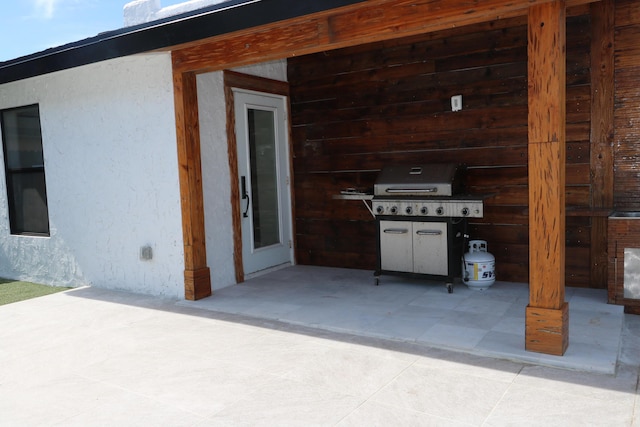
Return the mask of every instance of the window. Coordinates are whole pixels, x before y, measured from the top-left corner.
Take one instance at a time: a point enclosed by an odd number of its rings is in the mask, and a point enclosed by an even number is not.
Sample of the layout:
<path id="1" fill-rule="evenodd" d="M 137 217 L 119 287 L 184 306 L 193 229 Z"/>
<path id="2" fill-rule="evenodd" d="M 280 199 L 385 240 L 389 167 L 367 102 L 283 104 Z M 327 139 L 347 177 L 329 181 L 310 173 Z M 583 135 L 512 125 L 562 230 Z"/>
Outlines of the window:
<path id="1" fill-rule="evenodd" d="M 17 108 L 1 111 L 0 118 L 0 125 L 2 132 L 10 226 L 11 234 L 28 234 L 49 235 L 49 225 L 42 144 L 39 110 L 38 105 Z"/>

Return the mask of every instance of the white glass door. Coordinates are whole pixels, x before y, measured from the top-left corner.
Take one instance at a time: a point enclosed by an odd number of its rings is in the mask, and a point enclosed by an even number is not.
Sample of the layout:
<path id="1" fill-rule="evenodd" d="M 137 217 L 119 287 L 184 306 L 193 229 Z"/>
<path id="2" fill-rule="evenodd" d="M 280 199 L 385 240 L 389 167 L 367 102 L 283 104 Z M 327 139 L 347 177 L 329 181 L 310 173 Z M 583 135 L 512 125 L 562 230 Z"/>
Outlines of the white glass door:
<path id="1" fill-rule="evenodd" d="M 234 89 L 237 146 L 238 152 L 238 169 L 242 223 L 243 266 L 245 275 L 292 262 L 293 254 L 291 240 L 291 209 L 288 173 L 288 150 L 286 109 L 284 97 Z"/>

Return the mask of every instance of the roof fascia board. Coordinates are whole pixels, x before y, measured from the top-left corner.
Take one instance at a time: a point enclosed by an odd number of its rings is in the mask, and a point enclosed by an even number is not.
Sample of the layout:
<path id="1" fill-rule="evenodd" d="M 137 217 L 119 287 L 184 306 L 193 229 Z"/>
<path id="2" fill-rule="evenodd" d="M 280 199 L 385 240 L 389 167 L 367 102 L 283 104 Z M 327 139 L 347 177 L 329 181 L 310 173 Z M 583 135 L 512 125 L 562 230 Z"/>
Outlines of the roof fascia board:
<path id="1" fill-rule="evenodd" d="M 233 0 L 214 6 L 135 26 L 102 33 L 97 36 L 5 62 L 0 63 L 0 84 L 16 81 L 115 58 L 162 49 L 207 38 L 247 29 L 364 2 L 365 0 L 252 0 Z"/>

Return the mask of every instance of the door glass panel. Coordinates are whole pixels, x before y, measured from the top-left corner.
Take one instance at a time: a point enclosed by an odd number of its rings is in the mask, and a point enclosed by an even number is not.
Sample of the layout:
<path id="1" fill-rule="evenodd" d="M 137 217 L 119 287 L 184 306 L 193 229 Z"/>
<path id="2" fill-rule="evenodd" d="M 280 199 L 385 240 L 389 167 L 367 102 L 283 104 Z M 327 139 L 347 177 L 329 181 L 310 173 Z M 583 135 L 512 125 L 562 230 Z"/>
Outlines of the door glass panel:
<path id="1" fill-rule="evenodd" d="M 274 124 L 274 112 L 255 109 L 248 109 L 248 134 L 251 171 L 251 190 L 253 237 L 254 248 L 258 249 L 280 243 L 280 225 L 278 205 L 277 156 L 276 135 Z"/>

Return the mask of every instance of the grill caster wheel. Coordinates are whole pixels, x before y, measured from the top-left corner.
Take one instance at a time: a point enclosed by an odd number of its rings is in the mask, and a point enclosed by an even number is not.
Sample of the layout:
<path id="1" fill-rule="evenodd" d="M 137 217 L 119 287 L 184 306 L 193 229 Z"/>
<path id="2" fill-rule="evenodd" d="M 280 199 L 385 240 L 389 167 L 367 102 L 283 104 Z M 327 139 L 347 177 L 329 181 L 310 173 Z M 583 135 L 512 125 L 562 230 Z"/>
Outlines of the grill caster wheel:
<path id="1" fill-rule="evenodd" d="M 453 285 L 452 283 L 448 283 L 446 284 L 447 292 L 451 294 L 453 291 Z"/>
<path id="2" fill-rule="evenodd" d="M 374 281 L 375 286 L 378 286 L 379 284 L 379 279 L 380 278 L 376 277 L 375 276 Z"/>

